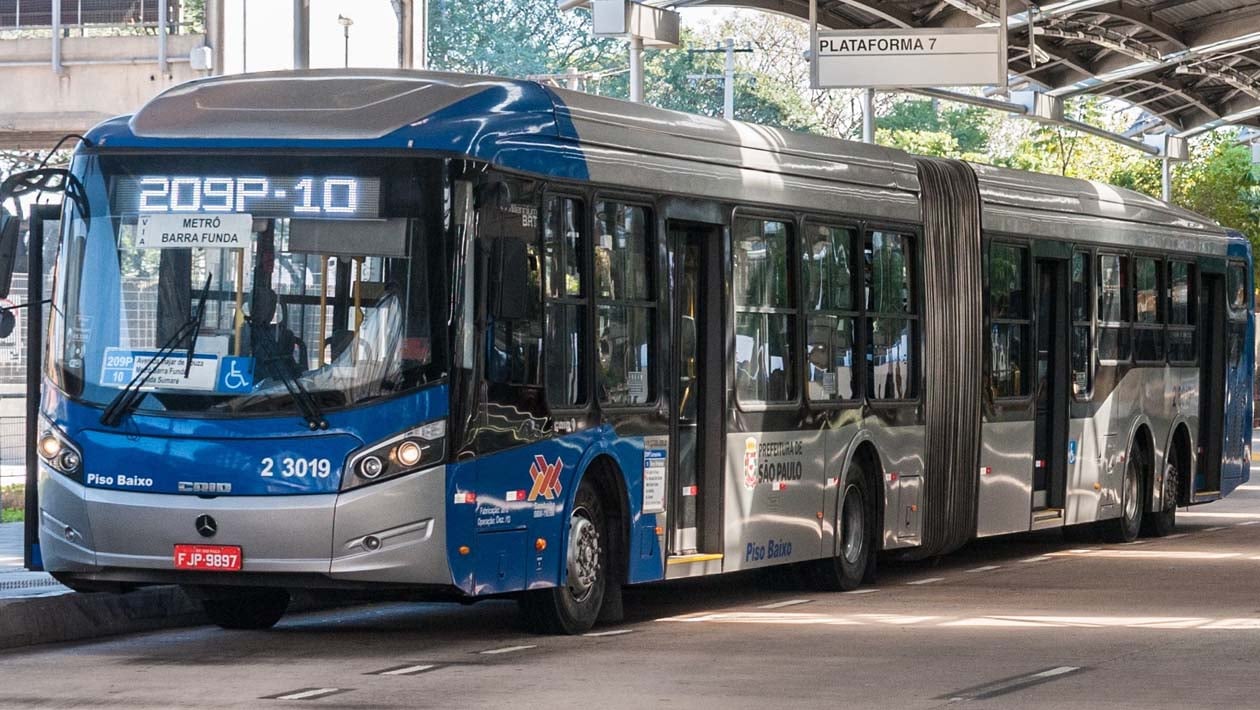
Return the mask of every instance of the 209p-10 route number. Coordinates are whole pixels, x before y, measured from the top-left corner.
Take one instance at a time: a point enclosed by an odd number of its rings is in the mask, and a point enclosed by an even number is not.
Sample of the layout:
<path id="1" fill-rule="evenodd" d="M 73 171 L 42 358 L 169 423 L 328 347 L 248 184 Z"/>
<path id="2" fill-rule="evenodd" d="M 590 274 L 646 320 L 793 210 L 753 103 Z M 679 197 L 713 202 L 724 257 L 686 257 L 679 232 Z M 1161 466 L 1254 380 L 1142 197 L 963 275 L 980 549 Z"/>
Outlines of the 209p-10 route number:
<path id="1" fill-rule="evenodd" d="M 178 544 L 174 546 L 174 565 L 176 569 L 206 571 L 240 571 L 242 567 L 242 559 L 241 548 L 236 546 Z"/>
<path id="2" fill-rule="evenodd" d="M 328 478 L 331 474 L 331 460 L 323 458 L 286 458 L 275 459 L 271 457 L 266 457 L 261 460 L 260 477 L 274 477 L 278 475 L 284 478 Z"/>

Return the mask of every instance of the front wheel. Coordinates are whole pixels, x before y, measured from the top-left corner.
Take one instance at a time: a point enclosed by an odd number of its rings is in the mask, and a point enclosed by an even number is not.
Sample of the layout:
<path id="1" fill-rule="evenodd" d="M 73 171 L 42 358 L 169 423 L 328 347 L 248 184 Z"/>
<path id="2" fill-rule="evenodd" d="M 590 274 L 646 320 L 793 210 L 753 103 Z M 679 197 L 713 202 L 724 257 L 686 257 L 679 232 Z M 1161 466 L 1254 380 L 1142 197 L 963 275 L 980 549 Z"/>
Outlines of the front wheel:
<path id="1" fill-rule="evenodd" d="M 272 628 L 284 616 L 290 602 L 290 597 L 287 591 L 278 589 L 259 589 L 234 592 L 228 595 L 206 598 L 201 603 L 207 616 L 215 624 L 225 629 L 242 630 L 260 630 Z"/>
<path id="2" fill-rule="evenodd" d="M 566 560 L 566 580 L 561 586 L 525 592 L 517 600 L 525 625 L 536 632 L 573 635 L 585 632 L 595 624 L 602 607 L 609 578 L 608 532 L 603 506 L 593 484 L 585 480 L 578 490 L 570 519 Z"/>
<path id="3" fill-rule="evenodd" d="M 829 591 L 850 591 L 857 588 L 867 575 L 872 553 L 872 518 L 864 476 L 859 468 L 851 473 L 852 478 L 844 491 L 839 519 L 840 549 L 836 556 L 819 561 L 817 577 L 820 587 Z"/>
<path id="4" fill-rule="evenodd" d="M 1103 530 L 1106 541 L 1114 543 L 1124 543 L 1136 540 L 1140 532 L 1144 508 L 1141 480 L 1140 460 L 1134 451 L 1127 458 L 1122 488 L 1122 515 L 1118 518 L 1103 521 Z"/>

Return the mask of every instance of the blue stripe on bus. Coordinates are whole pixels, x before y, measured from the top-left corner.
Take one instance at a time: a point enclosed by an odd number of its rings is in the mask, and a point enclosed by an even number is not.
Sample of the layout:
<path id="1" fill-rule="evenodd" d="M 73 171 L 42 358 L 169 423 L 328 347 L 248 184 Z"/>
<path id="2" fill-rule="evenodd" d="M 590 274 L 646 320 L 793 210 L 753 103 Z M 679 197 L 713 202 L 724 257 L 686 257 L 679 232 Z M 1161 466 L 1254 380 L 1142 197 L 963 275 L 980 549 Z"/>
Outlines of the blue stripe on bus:
<path id="1" fill-rule="evenodd" d="M 199 418 L 184 416 L 160 416 L 135 412 L 115 428 L 99 424 L 101 409 L 71 401 L 53 387 L 45 387 L 44 413 L 83 449 L 84 482 L 91 487 L 159 493 L 177 493 L 180 480 L 232 484 L 231 495 L 319 494 L 339 491 L 345 459 L 352 451 L 424 422 L 446 417 L 449 411 L 447 386 L 438 385 L 399 397 L 364 406 L 326 412 L 329 430 L 312 433 L 299 415 Z M 320 478 L 307 470 L 311 459 L 328 459 L 330 475 Z M 304 468 L 305 476 L 290 468 L 286 476 L 285 458 Z M 265 458 L 272 458 L 271 476 L 263 476 Z M 304 458 L 308 464 L 295 463 Z"/>

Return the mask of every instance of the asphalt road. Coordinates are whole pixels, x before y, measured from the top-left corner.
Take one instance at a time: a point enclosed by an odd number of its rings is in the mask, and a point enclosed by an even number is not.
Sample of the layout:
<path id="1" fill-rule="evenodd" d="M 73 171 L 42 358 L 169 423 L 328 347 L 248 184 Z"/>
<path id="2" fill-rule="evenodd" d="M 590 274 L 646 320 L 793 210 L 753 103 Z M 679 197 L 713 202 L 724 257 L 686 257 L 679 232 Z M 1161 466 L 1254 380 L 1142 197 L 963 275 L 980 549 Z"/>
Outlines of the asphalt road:
<path id="1" fill-rule="evenodd" d="M 851 594 L 826 593 L 750 575 L 629 590 L 626 622 L 582 637 L 537 637 L 516 629 L 514 604 L 498 601 L 470 605 L 393 604 L 290 616 L 271 632 L 227 632 L 207 627 L 0 653 L 0 706 L 9 707 L 457 707 L 758 707 L 964 707 L 1235 708 L 1255 706 L 1260 698 L 1260 485 L 1251 485 L 1222 502 L 1181 515 L 1177 536 L 1125 545 L 1066 543 L 1057 532 L 978 543 L 939 562 L 884 564 L 878 585 Z"/>

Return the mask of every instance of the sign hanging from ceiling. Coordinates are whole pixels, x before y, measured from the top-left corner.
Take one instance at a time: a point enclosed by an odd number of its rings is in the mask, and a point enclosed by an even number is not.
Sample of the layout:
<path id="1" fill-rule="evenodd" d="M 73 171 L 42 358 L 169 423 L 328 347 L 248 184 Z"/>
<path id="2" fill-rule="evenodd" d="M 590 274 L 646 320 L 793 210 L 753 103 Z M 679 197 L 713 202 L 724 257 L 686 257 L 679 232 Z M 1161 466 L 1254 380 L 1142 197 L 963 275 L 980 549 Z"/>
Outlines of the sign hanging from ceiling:
<path id="1" fill-rule="evenodd" d="M 1006 70 L 1005 54 L 1000 28 L 930 29 L 827 31 L 817 33 L 814 74 L 816 88 L 872 88 L 891 89 L 954 86 L 989 86 L 1003 84 Z"/>

